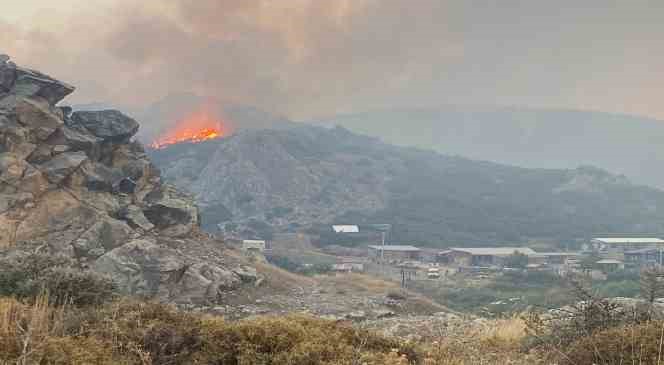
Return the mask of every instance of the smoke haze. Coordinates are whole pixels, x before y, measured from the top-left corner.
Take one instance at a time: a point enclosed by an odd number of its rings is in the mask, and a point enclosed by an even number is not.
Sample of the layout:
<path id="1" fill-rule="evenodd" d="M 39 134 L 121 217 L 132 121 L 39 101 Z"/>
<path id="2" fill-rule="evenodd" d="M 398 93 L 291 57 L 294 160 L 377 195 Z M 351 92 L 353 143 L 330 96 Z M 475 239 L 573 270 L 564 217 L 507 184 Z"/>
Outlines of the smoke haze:
<path id="1" fill-rule="evenodd" d="M 664 4 L 660 1 L 547 1 L 339 0 L 329 1 L 307 0 L 211 0 L 155 2 L 138 2 L 127 0 L 61 0 L 54 10 L 50 1 L 25 0 L 19 5 L 4 6 L 0 21 L 0 43 L 3 52 L 11 54 L 18 63 L 36 67 L 78 86 L 78 91 L 69 102 L 105 101 L 120 104 L 141 105 L 177 92 L 191 92 L 301 118 L 377 108 L 407 106 L 431 106 L 444 104 L 501 105 L 586 109 L 628 113 L 664 118 L 664 104 L 660 102 L 664 86 L 664 48 L 660 47 L 664 29 Z"/>

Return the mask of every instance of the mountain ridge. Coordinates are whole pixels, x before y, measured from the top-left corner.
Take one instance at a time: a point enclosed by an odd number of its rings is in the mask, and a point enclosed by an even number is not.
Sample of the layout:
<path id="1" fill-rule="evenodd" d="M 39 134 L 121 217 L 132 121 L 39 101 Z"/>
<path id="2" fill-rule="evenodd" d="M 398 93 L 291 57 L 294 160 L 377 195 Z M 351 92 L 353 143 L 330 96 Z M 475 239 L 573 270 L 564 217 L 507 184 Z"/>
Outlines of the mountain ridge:
<path id="1" fill-rule="evenodd" d="M 638 183 L 664 188 L 664 173 L 649 167 L 664 163 L 664 152 L 660 147 L 660 142 L 664 137 L 664 122 L 656 119 L 632 115 L 594 111 L 508 107 L 480 107 L 445 106 L 438 108 L 389 109 L 319 118 L 309 122 L 315 125 L 342 125 L 355 132 L 373 135 L 393 144 L 430 148 L 442 153 L 527 167 L 573 168 L 579 165 L 593 165 L 621 174 L 625 174 Z"/>
<path id="2" fill-rule="evenodd" d="M 355 134 L 342 127 L 329 128 L 303 126 L 284 130 L 261 130 L 245 131 L 230 137 L 200 144 L 187 144 L 150 152 L 154 161 L 162 170 L 166 179 L 193 192 L 203 206 L 202 218 L 232 228 L 239 223 L 241 235 L 261 236 L 261 232 L 250 229 L 251 224 L 262 227 L 263 235 L 271 230 L 319 230 L 333 222 L 390 223 L 396 228 L 392 238 L 395 242 L 412 242 L 432 245 L 511 242 L 521 242 L 533 238 L 546 237 L 560 240 L 584 237 L 595 232 L 651 233 L 664 231 L 664 192 L 654 188 L 633 184 L 624 176 L 611 174 L 601 169 L 587 166 L 574 169 L 532 169 L 445 155 L 420 148 L 392 146 L 376 138 Z M 225 213 L 223 217 L 205 214 L 209 206 Z"/>

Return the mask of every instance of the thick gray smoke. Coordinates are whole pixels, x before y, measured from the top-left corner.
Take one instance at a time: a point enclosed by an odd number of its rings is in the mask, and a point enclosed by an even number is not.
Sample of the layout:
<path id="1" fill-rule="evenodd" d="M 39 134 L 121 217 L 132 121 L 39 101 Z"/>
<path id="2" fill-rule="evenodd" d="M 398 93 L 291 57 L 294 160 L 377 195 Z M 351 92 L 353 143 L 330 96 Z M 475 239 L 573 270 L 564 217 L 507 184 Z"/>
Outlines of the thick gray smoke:
<path id="1" fill-rule="evenodd" d="M 519 105 L 595 109 L 664 117 L 664 105 L 660 102 L 664 80 L 664 50 L 660 44 L 664 28 L 664 3 L 660 1 L 579 1 L 323 0 L 180 0 L 144 3 L 128 0 L 79 0 L 83 9 L 71 5 L 68 15 L 57 18 L 44 11 L 18 24 L 0 20 L 0 48 L 19 62 L 45 70 L 80 87 L 72 102 L 103 101 L 119 104 L 144 104 L 178 92 L 189 92 L 278 112 L 297 118 L 386 107 L 439 105 L 444 103 Z"/>

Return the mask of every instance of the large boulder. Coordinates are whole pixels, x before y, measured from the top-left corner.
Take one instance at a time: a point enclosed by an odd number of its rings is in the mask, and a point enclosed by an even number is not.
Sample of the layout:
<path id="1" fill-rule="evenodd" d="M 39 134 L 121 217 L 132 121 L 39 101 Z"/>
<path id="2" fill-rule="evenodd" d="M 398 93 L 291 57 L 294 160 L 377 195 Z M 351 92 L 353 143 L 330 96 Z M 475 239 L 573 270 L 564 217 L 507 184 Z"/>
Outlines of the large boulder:
<path id="1" fill-rule="evenodd" d="M 202 303 L 210 303 L 217 302 L 224 292 L 237 287 L 242 283 L 238 276 L 222 267 L 211 263 L 207 263 L 196 258 L 186 256 L 180 251 L 150 239 L 137 239 L 110 251 L 96 260 L 92 266 L 94 270 L 109 275 L 120 287 L 126 294 L 150 297 L 158 297 L 168 301 Z"/>
<path id="2" fill-rule="evenodd" d="M 123 245 L 127 242 L 132 235 L 133 231 L 126 223 L 109 217 L 103 217 L 79 237 L 72 243 L 77 257 L 82 258 L 95 259 L 107 252 Z"/>
<path id="3" fill-rule="evenodd" d="M 76 129 L 65 126 L 61 130 L 61 135 L 57 142 L 68 146 L 75 151 L 85 151 L 91 159 L 98 160 L 100 156 L 102 139 L 94 136 L 85 130 Z"/>
<path id="4" fill-rule="evenodd" d="M 96 222 L 99 217 L 97 212 L 81 202 L 64 190 L 58 189 L 46 193 L 36 202 L 34 207 L 23 210 L 14 210 L 10 211 L 20 220 L 15 233 L 14 243 L 27 249 L 41 247 L 56 253 L 74 257 L 74 253 L 71 243 Z"/>
<path id="5" fill-rule="evenodd" d="M 10 91 L 15 81 L 16 77 L 16 68 L 14 64 L 9 61 L 9 56 L 2 54 L 0 54 L 0 93 L 5 93 Z"/>
<path id="6" fill-rule="evenodd" d="M 76 152 L 68 152 L 57 155 L 50 160 L 38 166 L 38 167 L 47 177 L 49 181 L 55 184 L 59 184 L 78 168 L 81 164 L 87 160 L 87 156 L 84 152 L 78 151 Z"/>
<path id="7" fill-rule="evenodd" d="M 29 165 L 25 160 L 21 159 L 16 155 L 12 153 L 0 153 L 0 181 L 1 181 L 13 186 L 17 186 L 22 178 L 24 173 Z"/>
<path id="8" fill-rule="evenodd" d="M 136 134 L 139 128 L 139 124 L 133 119 L 116 110 L 105 110 L 103 111 L 78 111 L 73 113 L 70 118 L 69 124 L 74 127 L 83 127 L 95 136 L 109 142 L 123 143 L 127 143 L 132 136 Z"/>
<path id="9" fill-rule="evenodd" d="M 198 231 L 198 209 L 191 197 L 161 183 L 158 170 L 153 166 L 141 144 L 131 140 L 139 128 L 136 121 L 117 111 L 84 111 L 72 112 L 71 108 L 55 106 L 74 88 L 38 72 L 20 68 L 10 62 L 8 57 L 0 54 L 0 255 L 23 254 L 36 251 L 66 256 L 78 260 L 80 265 L 111 276 L 126 293 L 185 303 L 217 303 L 225 291 L 232 290 L 243 284 L 257 281 L 255 269 L 242 266 L 225 256 L 221 245 Z"/>
<path id="10" fill-rule="evenodd" d="M 56 131 L 56 129 L 64 125 L 64 123 L 59 115 L 56 114 L 55 109 L 52 109 L 46 100 L 42 98 L 31 99 L 31 97 L 19 100 L 16 107 L 16 112 L 19 122 L 29 128 L 38 140 L 45 140 Z"/>
<path id="11" fill-rule="evenodd" d="M 161 185 L 156 189 L 145 197 L 148 206 L 144 209 L 144 213 L 147 219 L 159 229 L 161 234 L 172 237 L 182 237 L 187 235 L 199 226 L 199 214 L 198 209 L 194 202 L 193 198 L 177 190 L 173 187 L 169 185 Z"/>
<path id="12" fill-rule="evenodd" d="M 30 138 L 31 138 L 29 129 L 21 125 L 13 118 L 8 114 L 3 114 L 0 109 L 0 153 L 9 152 L 15 153 L 20 159 L 25 159 L 34 151 L 37 146 Z"/>
<path id="13" fill-rule="evenodd" d="M 37 71 L 16 67 L 15 69 L 16 75 L 11 92 L 17 96 L 32 97 L 41 97 L 47 100 L 50 105 L 55 105 L 60 101 L 73 92 L 75 88 L 72 86 L 52 78 Z"/>
<path id="14" fill-rule="evenodd" d="M 119 212 L 119 216 L 130 224 L 133 228 L 139 228 L 146 232 L 151 230 L 155 227 L 145 216 L 141 208 L 135 205 L 128 205 Z"/>
<path id="15" fill-rule="evenodd" d="M 88 161 L 82 165 L 78 172 L 81 176 L 81 184 L 90 191 L 99 191 L 112 192 L 114 187 L 123 177 L 120 171 L 117 170 L 100 163 Z"/>

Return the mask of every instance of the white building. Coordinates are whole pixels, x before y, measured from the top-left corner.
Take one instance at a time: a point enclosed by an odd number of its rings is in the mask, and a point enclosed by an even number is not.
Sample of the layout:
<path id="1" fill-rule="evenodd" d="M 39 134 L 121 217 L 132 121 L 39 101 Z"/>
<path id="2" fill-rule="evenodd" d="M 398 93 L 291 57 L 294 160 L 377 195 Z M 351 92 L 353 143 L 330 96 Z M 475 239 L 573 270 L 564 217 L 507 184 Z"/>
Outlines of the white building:
<path id="1" fill-rule="evenodd" d="M 333 225 L 332 227 L 335 233 L 359 233 L 359 226 L 355 225 Z"/>
<path id="2" fill-rule="evenodd" d="M 264 240 L 243 240 L 242 245 L 242 250 L 244 251 L 251 252 L 262 253 L 265 251 L 266 247 L 266 241 Z"/>

